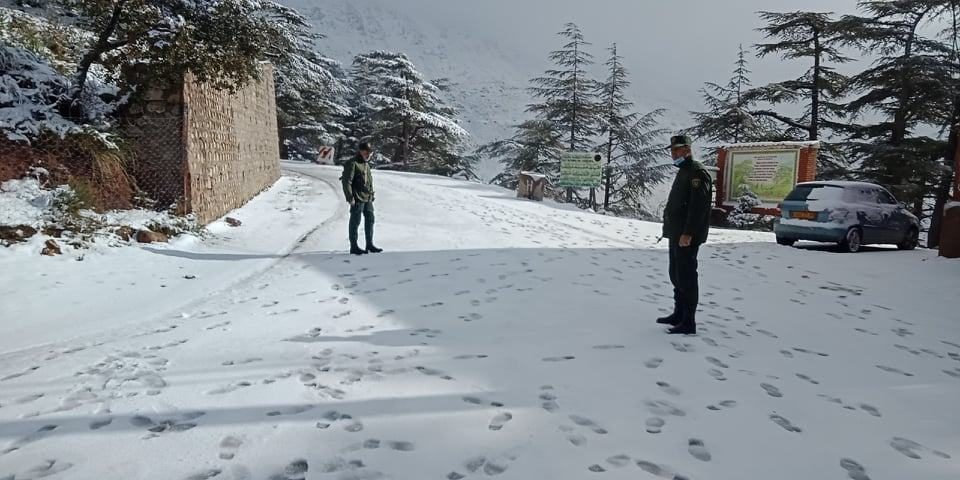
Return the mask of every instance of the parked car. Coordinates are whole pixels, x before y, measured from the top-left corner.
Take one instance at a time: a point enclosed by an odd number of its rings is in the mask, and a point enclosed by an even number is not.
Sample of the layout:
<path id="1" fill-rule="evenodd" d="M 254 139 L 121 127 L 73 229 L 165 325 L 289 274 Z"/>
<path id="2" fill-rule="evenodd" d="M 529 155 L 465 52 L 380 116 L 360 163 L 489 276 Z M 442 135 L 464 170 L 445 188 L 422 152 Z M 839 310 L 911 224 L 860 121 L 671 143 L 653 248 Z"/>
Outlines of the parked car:
<path id="1" fill-rule="evenodd" d="M 775 227 L 776 240 L 780 245 L 792 246 L 799 240 L 838 243 L 846 252 L 858 252 L 864 244 L 896 244 L 900 250 L 913 250 L 919 245 L 920 220 L 883 187 L 874 184 L 857 182 L 822 181 L 798 184 L 781 204 L 781 217 Z"/>

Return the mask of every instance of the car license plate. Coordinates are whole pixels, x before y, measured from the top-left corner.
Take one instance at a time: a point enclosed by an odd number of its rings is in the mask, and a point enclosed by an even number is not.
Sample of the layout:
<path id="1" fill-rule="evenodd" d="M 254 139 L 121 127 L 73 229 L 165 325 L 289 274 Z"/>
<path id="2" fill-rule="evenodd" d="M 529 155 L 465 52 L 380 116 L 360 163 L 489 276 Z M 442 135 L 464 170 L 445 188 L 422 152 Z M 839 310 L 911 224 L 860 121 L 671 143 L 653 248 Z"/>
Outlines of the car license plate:
<path id="1" fill-rule="evenodd" d="M 807 220 L 816 220 L 817 216 L 817 212 L 803 211 L 792 211 L 791 214 L 792 218 L 796 219 Z"/>

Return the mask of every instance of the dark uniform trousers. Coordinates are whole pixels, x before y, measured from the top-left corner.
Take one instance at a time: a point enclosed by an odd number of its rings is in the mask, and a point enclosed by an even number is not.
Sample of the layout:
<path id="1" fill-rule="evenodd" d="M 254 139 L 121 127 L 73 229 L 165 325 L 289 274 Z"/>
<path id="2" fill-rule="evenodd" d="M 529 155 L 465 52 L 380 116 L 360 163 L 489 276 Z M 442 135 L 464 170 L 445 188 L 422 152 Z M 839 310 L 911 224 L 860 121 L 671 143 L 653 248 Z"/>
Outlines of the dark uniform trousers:
<path id="1" fill-rule="evenodd" d="M 375 218 L 373 201 L 365 202 L 355 201 L 350 209 L 349 230 L 349 239 L 352 245 L 357 245 L 359 234 L 359 226 L 361 222 L 361 217 L 363 215 L 366 244 L 368 247 L 373 245 L 374 228 Z"/>
<path id="2" fill-rule="evenodd" d="M 698 267 L 698 259 L 699 245 L 692 245 L 688 247 L 680 247 L 678 241 L 672 239 L 669 246 L 669 276 L 674 288 L 675 311 L 695 313 L 699 300 Z"/>

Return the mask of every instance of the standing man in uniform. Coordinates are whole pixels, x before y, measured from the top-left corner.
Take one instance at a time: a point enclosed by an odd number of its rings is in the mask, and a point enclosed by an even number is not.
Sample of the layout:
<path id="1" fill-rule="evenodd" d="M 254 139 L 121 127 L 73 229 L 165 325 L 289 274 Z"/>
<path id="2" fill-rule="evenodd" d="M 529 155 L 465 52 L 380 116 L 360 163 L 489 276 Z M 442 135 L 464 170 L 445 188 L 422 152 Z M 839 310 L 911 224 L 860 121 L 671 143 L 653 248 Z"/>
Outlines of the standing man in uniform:
<path id="1" fill-rule="evenodd" d="M 698 274 L 698 263 L 697 258 L 700 246 L 707 240 L 711 208 L 712 188 L 712 178 L 703 165 L 693 159 L 691 138 L 685 135 L 671 137 L 670 149 L 674 164 L 679 170 L 672 187 L 664 213 L 663 237 L 669 239 L 669 266 L 670 278 L 674 288 L 674 310 L 671 315 L 658 319 L 657 324 L 671 325 L 670 334 L 696 334 L 695 317 L 699 299 Z"/>
<path id="2" fill-rule="evenodd" d="M 369 144 L 365 143 L 360 143 L 358 155 L 344 164 L 343 174 L 341 178 L 343 189 L 346 199 L 350 206 L 349 233 L 349 238 L 351 246 L 350 253 L 354 255 L 363 255 L 369 253 L 379 253 L 383 251 L 376 247 L 373 242 L 375 217 L 374 216 L 374 192 L 371 168 L 369 162 L 371 151 Z M 361 249 L 358 244 L 358 233 L 361 215 L 363 216 L 366 245 L 366 249 Z"/>

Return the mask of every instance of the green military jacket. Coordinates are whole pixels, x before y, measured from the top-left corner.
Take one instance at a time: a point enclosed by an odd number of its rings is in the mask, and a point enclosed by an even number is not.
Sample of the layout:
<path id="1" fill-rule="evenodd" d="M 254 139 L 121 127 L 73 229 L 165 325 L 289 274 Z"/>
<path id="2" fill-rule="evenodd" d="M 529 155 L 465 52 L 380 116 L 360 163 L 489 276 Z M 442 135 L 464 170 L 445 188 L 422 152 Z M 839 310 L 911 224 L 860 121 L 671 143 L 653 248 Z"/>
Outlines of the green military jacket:
<path id="1" fill-rule="evenodd" d="M 690 159 L 681 165 L 669 195 L 664 212 L 663 237 L 677 242 L 682 235 L 691 235 L 693 246 L 705 243 L 708 236 L 712 197 L 712 177 L 702 164 Z"/>
<path id="2" fill-rule="evenodd" d="M 342 177 L 341 178 L 343 189 L 345 196 L 348 201 L 352 200 L 361 203 L 371 202 L 374 198 L 374 191 L 372 174 L 369 162 L 364 160 L 358 154 L 355 158 L 345 163 Z"/>

